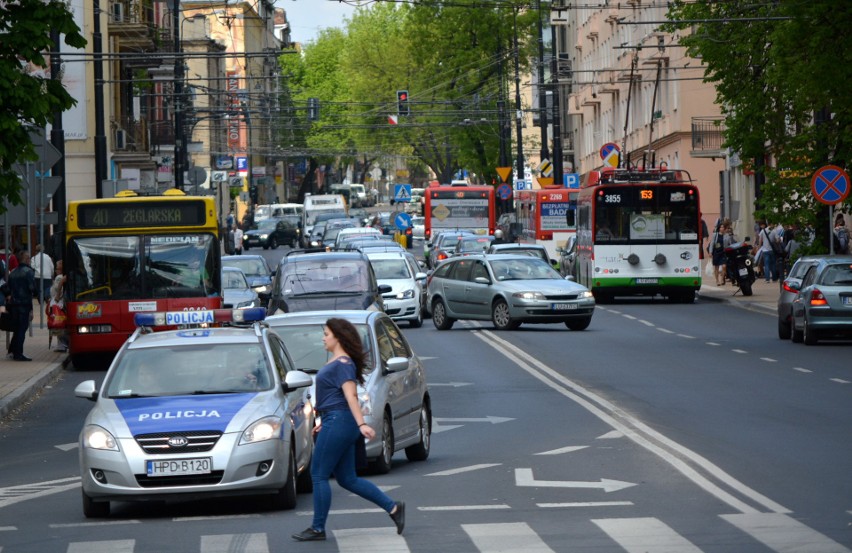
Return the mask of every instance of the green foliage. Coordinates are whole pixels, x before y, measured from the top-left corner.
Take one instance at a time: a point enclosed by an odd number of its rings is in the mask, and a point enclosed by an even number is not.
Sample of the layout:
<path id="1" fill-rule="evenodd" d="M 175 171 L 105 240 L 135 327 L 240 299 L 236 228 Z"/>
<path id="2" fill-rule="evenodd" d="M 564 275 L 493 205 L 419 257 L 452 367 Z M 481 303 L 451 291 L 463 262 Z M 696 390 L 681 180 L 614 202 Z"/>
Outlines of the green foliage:
<path id="1" fill-rule="evenodd" d="M 746 159 L 766 156 L 774 162 L 765 169 L 766 183 L 762 190 L 758 215 L 804 228 L 810 224 L 821 229 L 825 216 L 810 191 L 811 174 L 827 163 L 848 167 L 852 145 L 852 104 L 848 99 L 848 83 L 852 82 L 852 65 L 844 36 L 852 23 L 852 7 L 847 2 L 783 0 L 763 3 L 740 0 L 717 2 L 679 0 L 673 3 L 668 15 L 671 20 L 719 20 L 696 24 L 688 22 L 668 25 L 667 30 L 694 28 L 693 32 L 679 39 L 691 57 L 700 57 L 706 67 L 705 78 L 716 86 L 718 100 L 726 117 L 726 144 Z"/>
<path id="2" fill-rule="evenodd" d="M 58 80 L 53 80 L 40 69 L 49 66 L 44 54 L 51 49 L 50 30 L 63 34 L 65 43 L 73 47 L 83 47 L 87 43 L 75 23 L 68 5 L 62 1 L 19 0 L 14 3 L 5 3 L 0 6 L 0 195 L 15 204 L 22 203 L 20 180 L 12 168 L 15 162 L 38 159 L 28 136 L 27 125 L 42 127 L 48 122 L 54 112 L 67 110 L 76 103 Z"/>

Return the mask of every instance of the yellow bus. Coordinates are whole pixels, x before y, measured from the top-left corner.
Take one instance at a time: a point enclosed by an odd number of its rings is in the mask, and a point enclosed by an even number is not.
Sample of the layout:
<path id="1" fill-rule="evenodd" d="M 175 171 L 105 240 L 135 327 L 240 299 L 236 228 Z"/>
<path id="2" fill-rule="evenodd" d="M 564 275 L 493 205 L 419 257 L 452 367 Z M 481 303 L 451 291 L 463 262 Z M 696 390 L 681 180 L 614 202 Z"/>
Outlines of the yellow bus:
<path id="1" fill-rule="evenodd" d="M 161 196 L 140 196 L 125 192 L 114 198 L 68 202 L 64 267 L 67 280 L 65 285 L 66 323 L 71 359 L 76 367 L 85 367 L 92 354 L 114 354 L 135 329 L 134 314 L 144 312 L 168 312 L 218 309 L 222 307 L 221 272 L 221 254 L 214 198 L 189 196 L 175 190 Z"/>

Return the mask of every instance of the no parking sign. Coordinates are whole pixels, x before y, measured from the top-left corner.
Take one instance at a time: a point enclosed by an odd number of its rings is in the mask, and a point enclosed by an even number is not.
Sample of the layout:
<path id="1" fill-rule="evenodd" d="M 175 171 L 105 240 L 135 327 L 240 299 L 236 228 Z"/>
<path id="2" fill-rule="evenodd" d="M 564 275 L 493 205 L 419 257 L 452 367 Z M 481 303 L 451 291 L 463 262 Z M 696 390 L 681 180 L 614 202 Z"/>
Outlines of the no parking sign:
<path id="1" fill-rule="evenodd" d="M 845 200 L 848 196 L 850 192 L 850 177 L 842 168 L 832 165 L 827 165 L 817 170 L 812 177 L 811 186 L 812 191 L 816 199 L 820 202 L 827 205 L 835 205 Z"/>

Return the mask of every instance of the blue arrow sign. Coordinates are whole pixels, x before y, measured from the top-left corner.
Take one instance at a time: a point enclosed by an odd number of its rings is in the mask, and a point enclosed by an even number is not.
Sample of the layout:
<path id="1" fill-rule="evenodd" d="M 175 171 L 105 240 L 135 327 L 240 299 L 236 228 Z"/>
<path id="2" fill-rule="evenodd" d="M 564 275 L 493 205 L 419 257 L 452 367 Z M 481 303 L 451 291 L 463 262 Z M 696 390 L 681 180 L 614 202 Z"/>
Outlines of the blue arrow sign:
<path id="1" fill-rule="evenodd" d="M 410 215 L 403 212 L 399 212 L 394 218 L 394 223 L 397 229 L 404 231 L 412 226 L 412 220 Z"/>

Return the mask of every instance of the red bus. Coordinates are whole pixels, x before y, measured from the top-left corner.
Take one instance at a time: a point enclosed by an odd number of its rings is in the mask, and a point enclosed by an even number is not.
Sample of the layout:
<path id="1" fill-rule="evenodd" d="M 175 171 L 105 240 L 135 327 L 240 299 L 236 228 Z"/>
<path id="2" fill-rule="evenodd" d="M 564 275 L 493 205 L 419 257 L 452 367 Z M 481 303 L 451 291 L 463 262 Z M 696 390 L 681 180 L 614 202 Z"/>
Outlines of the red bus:
<path id="1" fill-rule="evenodd" d="M 492 186 L 484 185 L 482 186 L 443 186 L 425 188 L 424 220 L 424 233 L 426 242 L 432 239 L 433 234 L 446 230 L 466 230 L 481 235 L 493 235 L 496 223 L 495 190 Z"/>
<path id="2" fill-rule="evenodd" d="M 563 188 L 553 188 L 551 189 L 525 190 L 516 192 L 516 218 L 521 230 L 518 237 L 519 242 L 539 244 L 545 246 L 551 258 L 559 258 L 556 250 L 557 246 L 564 246 L 571 236 L 576 234 L 576 210 L 578 190 Z"/>
<path id="3" fill-rule="evenodd" d="M 71 359 L 77 368 L 85 367 L 92 354 L 115 354 L 135 329 L 134 315 L 138 313 L 206 311 L 222 308 L 221 271 L 221 250 L 218 238 L 218 221 L 213 197 L 189 197 L 182 193 L 160 196 L 133 196 L 69 202 L 64 268 L 67 278 L 65 289 L 67 319 L 66 323 Z"/>

